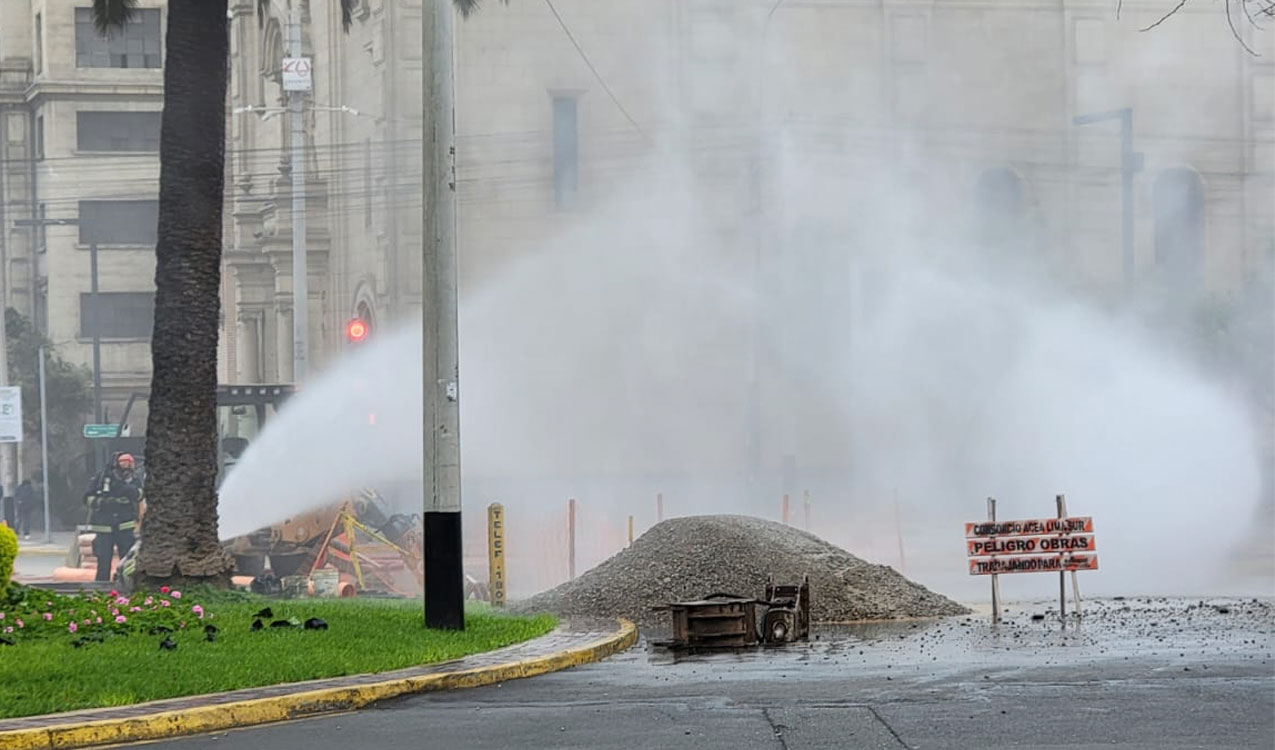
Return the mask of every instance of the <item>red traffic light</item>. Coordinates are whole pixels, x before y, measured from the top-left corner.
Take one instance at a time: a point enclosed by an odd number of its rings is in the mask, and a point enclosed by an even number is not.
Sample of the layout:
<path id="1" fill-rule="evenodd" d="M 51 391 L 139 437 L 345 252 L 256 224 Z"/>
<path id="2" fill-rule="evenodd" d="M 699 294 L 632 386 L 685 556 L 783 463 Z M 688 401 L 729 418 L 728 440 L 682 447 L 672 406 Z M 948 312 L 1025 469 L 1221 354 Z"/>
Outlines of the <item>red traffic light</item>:
<path id="1" fill-rule="evenodd" d="M 364 341 L 367 337 L 370 331 L 369 327 L 365 321 L 356 318 L 347 323 L 346 330 L 346 335 L 348 340 L 356 343 Z"/>

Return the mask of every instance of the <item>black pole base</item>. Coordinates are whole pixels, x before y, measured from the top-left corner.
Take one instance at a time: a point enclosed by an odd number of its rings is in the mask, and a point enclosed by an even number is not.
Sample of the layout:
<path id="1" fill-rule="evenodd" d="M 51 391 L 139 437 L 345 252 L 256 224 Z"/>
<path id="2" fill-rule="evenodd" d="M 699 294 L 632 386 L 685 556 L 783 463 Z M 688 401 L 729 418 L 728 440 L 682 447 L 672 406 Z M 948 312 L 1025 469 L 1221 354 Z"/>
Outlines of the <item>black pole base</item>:
<path id="1" fill-rule="evenodd" d="M 464 630 L 464 585 L 461 512 L 426 512 L 423 517 L 425 573 L 424 596 L 425 621 L 426 627 L 435 629 Z"/>

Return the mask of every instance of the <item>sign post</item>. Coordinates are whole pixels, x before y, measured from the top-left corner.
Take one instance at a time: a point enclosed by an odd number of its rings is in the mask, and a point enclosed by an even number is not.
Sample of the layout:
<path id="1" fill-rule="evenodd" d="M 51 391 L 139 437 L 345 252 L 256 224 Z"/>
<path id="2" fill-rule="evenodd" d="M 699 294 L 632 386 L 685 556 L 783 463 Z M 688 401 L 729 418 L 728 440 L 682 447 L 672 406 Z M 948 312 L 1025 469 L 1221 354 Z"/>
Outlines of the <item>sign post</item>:
<path id="1" fill-rule="evenodd" d="M 490 603 L 495 607 L 504 607 L 506 600 L 505 542 L 505 527 L 503 506 L 499 503 L 492 503 L 488 508 L 489 573 L 489 589 Z"/>
<path id="2" fill-rule="evenodd" d="M 965 530 L 970 575 L 992 575 L 993 622 L 1000 622 L 998 575 L 1005 573 L 1058 572 L 1060 577 L 1060 619 L 1066 620 L 1066 574 L 1070 571 L 1077 615 L 1081 615 L 1081 603 L 1076 572 L 1083 570 L 1098 570 L 1098 562 L 1092 517 L 1068 517 L 1065 496 L 1056 495 L 1057 517 L 1051 518 L 1000 522 L 996 520 L 996 500 L 988 497 L 988 521 L 967 523 Z"/>
<path id="3" fill-rule="evenodd" d="M 0 387 L 0 443 L 21 443 L 23 439 L 21 388 L 17 386 Z"/>
<path id="4" fill-rule="evenodd" d="M 999 582 L 997 574 L 992 574 L 991 579 L 993 618 L 993 624 L 1000 623 L 999 594 Z M 996 520 L 996 500 L 991 497 L 987 497 L 987 514 L 988 518 L 994 525 Z"/>

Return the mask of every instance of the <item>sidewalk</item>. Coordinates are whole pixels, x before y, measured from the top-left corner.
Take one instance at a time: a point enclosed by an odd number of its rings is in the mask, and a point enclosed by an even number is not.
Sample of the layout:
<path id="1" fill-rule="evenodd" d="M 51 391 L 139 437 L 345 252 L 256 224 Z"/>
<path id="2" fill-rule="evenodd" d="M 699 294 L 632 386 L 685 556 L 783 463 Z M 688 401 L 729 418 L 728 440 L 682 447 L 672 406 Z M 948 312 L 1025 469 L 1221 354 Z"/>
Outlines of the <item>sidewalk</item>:
<path id="1" fill-rule="evenodd" d="M 19 539 L 19 560 L 24 556 L 66 556 L 72 541 L 76 537 L 76 532 L 68 531 L 59 531 L 51 533 L 52 541 L 46 544 L 44 540 L 44 535 L 42 530 L 32 534 L 30 540 Z"/>
<path id="2" fill-rule="evenodd" d="M 387 672 L 277 685 L 124 706 L 0 720 L 0 746 L 7 750 L 46 750 L 154 740 L 288 720 L 361 708 L 375 702 L 407 694 L 481 686 L 552 672 L 600 660 L 630 647 L 637 639 L 637 629 L 629 622 L 565 618 L 554 632 L 520 644 L 444 663 Z"/>

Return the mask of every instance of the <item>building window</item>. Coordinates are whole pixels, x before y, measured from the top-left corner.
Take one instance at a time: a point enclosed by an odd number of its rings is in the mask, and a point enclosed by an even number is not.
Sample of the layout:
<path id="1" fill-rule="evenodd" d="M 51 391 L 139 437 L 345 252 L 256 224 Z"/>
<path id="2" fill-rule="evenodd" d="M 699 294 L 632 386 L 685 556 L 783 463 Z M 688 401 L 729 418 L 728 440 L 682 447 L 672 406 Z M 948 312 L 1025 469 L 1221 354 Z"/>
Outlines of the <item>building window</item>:
<path id="1" fill-rule="evenodd" d="M 154 317 L 154 294 L 149 292 L 102 292 L 97 295 L 97 304 L 95 310 L 92 293 L 81 293 L 80 298 L 81 321 L 80 336 L 85 339 L 92 338 L 96 334 L 102 338 L 150 339 Z"/>
<path id="2" fill-rule="evenodd" d="M 37 250 L 41 253 L 45 252 L 47 248 L 47 227 L 43 221 L 47 216 L 47 203 L 41 202 L 38 207 L 38 218 L 40 221 L 37 226 Z"/>
<path id="3" fill-rule="evenodd" d="M 79 240 L 80 244 L 154 246 L 157 240 L 158 200 L 90 200 L 79 202 Z"/>
<path id="4" fill-rule="evenodd" d="M 1022 240 L 1021 235 L 1025 209 L 1024 187 L 1018 176 L 1010 169 L 1001 167 L 987 170 L 981 174 L 974 188 L 975 218 L 978 238 L 987 245 L 1001 245 Z"/>
<path id="5" fill-rule="evenodd" d="M 36 13 L 34 21 L 34 64 L 35 74 L 42 74 L 42 63 L 43 59 L 42 46 L 43 42 L 42 23 L 42 14 Z"/>
<path id="6" fill-rule="evenodd" d="M 559 208 L 568 206 L 573 202 L 578 190 L 579 165 L 578 160 L 578 101 L 576 96 L 553 96 L 553 144 L 555 203 Z"/>
<path id="7" fill-rule="evenodd" d="M 1167 170 L 1158 177 L 1153 188 L 1155 263 L 1163 279 L 1169 286 L 1183 291 L 1195 288 L 1199 285 L 1204 249 L 1204 209 L 1203 188 L 1197 174 L 1190 169 L 1179 168 Z"/>
<path id="8" fill-rule="evenodd" d="M 134 9 L 132 17 L 122 28 L 111 32 L 104 36 L 98 32 L 93 21 L 91 8 L 75 8 L 76 64 L 77 68 L 160 68 L 161 62 L 160 9 Z"/>
<path id="9" fill-rule="evenodd" d="M 42 160 L 45 158 L 45 143 L 44 120 L 43 114 L 36 117 L 34 139 L 34 150 L 36 160 Z"/>
<path id="10" fill-rule="evenodd" d="M 77 113 L 77 149 L 81 151 L 120 152 L 159 152 L 161 112 L 114 112 L 82 111 Z"/>
<path id="11" fill-rule="evenodd" d="M 373 207 L 372 156 L 371 139 L 365 139 L 363 146 L 363 182 L 364 204 L 364 229 L 371 228 L 373 221 Z"/>

